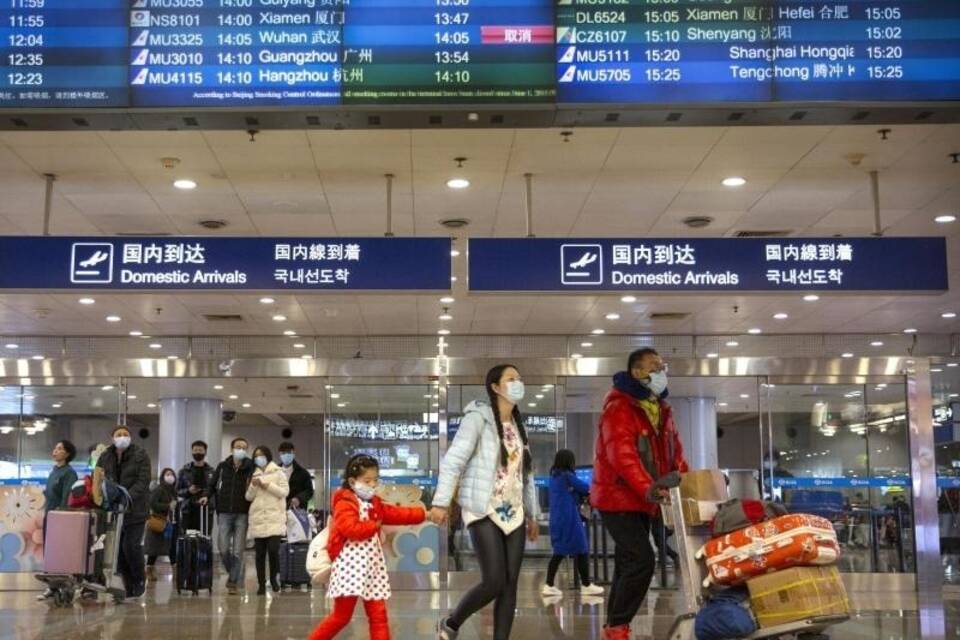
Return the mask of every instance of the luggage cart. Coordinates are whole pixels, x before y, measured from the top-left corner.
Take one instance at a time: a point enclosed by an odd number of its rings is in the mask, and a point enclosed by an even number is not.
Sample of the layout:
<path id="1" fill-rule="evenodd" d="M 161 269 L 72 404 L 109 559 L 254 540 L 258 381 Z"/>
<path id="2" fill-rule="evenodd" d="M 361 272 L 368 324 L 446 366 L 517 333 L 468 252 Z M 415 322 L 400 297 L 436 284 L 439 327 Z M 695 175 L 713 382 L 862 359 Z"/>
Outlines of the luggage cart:
<path id="1" fill-rule="evenodd" d="M 122 603 L 126 595 L 125 589 L 110 586 L 116 572 L 119 550 L 119 540 L 124 518 L 123 512 L 116 513 L 104 513 L 105 526 L 102 534 L 98 531 L 91 543 L 91 555 L 102 554 L 102 563 L 99 568 L 94 561 L 96 574 L 90 575 L 49 574 L 36 574 L 36 578 L 47 585 L 52 592 L 51 603 L 58 607 L 72 606 L 78 590 L 98 595 L 105 594 L 111 597 L 116 604 Z"/>
<path id="2" fill-rule="evenodd" d="M 706 600 L 704 580 L 707 576 L 706 564 L 697 558 L 697 552 L 710 537 L 709 528 L 705 526 L 686 526 L 682 506 L 680 488 L 670 488 L 670 502 L 662 506 L 666 521 L 672 522 L 677 550 L 679 554 L 684 612 L 676 618 L 667 637 L 671 640 L 695 640 L 694 628 L 696 615 Z M 830 637 L 823 632 L 829 627 L 849 619 L 848 615 L 817 617 L 759 630 L 746 638 L 753 640 L 776 638 L 804 640 L 824 640 Z"/>

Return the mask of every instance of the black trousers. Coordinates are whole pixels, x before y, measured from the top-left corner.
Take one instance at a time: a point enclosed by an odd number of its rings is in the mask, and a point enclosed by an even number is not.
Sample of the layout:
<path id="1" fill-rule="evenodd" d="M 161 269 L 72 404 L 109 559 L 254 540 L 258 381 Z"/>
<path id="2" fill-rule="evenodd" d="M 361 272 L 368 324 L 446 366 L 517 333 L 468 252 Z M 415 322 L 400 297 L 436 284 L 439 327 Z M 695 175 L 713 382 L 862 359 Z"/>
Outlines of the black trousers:
<path id="1" fill-rule="evenodd" d="M 279 552 L 281 541 L 281 536 L 271 536 L 264 538 L 257 538 L 254 540 L 255 544 L 255 557 L 258 585 L 262 587 L 267 583 L 267 577 L 265 572 L 267 559 L 269 558 L 269 566 L 270 570 L 269 581 L 272 585 L 278 585 L 279 561 Z"/>
<path id="2" fill-rule="evenodd" d="M 120 534 L 117 567 L 117 571 L 123 578 L 124 583 L 129 592 L 145 582 L 144 557 L 142 543 L 145 526 L 145 522 L 124 524 Z"/>
<path id="3" fill-rule="evenodd" d="M 588 554 L 582 554 L 574 556 L 576 568 L 579 574 L 582 586 L 589 586 L 591 583 L 589 576 L 589 558 Z M 546 584 L 550 586 L 554 586 L 556 574 L 563 560 L 566 556 L 554 554 L 551 558 L 548 565 Z"/>
<path id="4" fill-rule="evenodd" d="M 679 558 L 678 554 L 668 544 L 669 537 L 673 535 L 673 530 L 664 526 L 663 518 L 658 517 L 651 519 L 651 531 L 656 549 L 660 557 L 662 563 L 665 555 L 669 556 L 676 563 Z M 663 547 L 660 546 L 663 542 Z"/>
<path id="5" fill-rule="evenodd" d="M 167 556 L 170 564 L 172 565 L 176 563 L 176 548 L 177 534 L 176 528 L 171 536 L 170 544 Z M 154 566 L 159 556 L 157 555 L 148 555 L 146 564 L 149 566 Z"/>
<path id="6" fill-rule="evenodd" d="M 525 527 L 521 526 L 508 535 L 487 517 L 471 524 L 468 528 L 481 569 L 481 582 L 466 593 L 447 620 L 451 628 L 458 630 L 468 618 L 491 602 L 495 601 L 493 640 L 506 640 L 510 637 L 516 609 L 518 580 L 525 547 Z"/>
<path id="7" fill-rule="evenodd" d="M 650 516 L 637 512 L 601 512 L 604 525 L 615 543 L 613 580 L 607 604 L 607 624 L 612 627 L 629 624 L 636 615 L 648 591 L 655 569 L 655 555 L 649 540 L 650 532 Z"/>

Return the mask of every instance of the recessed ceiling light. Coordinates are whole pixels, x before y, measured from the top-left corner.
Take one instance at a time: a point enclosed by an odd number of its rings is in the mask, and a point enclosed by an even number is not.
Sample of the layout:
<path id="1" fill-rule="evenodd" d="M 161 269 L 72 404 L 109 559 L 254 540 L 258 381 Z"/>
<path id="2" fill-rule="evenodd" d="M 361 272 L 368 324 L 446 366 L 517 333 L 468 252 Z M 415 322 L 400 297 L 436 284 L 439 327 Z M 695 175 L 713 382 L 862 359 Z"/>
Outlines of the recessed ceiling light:
<path id="1" fill-rule="evenodd" d="M 934 217 L 935 222 L 943 224 L 955 222 L 958 218 L 954 215 L 950 214 L 944 214 Z"/>
<path id="2" fill-rule="evenodd" d="M 104 391 L 109 391 L 114 389 L 115 388 L 111 385 L 105 385 L 100 388 Z"/>
<path id="3" fill-rule="evenodd" d="M 728 406 L 728 403 L 726 402 L 721 402 L 716 406 L 720 407 L 724 407 Z"/>
<path id="4" fill-rule="evenodd" d="M 453 320 L 453 316 L 450 314 L 445 312 L 438 316 L 438 319 L 442 321 L 449 321 Z"/>
<path id="5" fill-rule="evenodd" d="M 841 356 L 843 358 L 853 358 L 854 356 L 854 354 L 849 352 L 844 352 L 846 353 L 842 353 Z"/>
<path id="6" fill-rule="evenodd" d="M 593 347 L 593 343 L 591 342 L 583 342 L 579 345 L 583 348 L 589 348 Z"/>
<path id="7" fill-rule="evenodd" d="M 439 299 L 440 303 L 445 304 L 452 304 L 456 301 L 453 297 L 449 296 L 445 296 Z"/>
<path id="8" fill-rule="evenodd" d="M 325 389 L 327 390 L 331 390 L 335 387 L 332 385 L 325 385 Z"/>
<path id="9" fill-rule="evenodd" d="M 149 403 L 148 402 L 147 407 L 153 409 L 151 408 L 155 408 L 158 406 L 154 403 Z"/>
<path id="10" fill-rule="evenodd" d="M 189 179 L 177 179 L 173 184 L 175 188 L 183 190 L 191 190 L 196 188 L 198 184 L 194 181 Z"/>
<path id="11" fill-rule="evenodd" d="M 635 303 L 637 300 L 636 296 L 630 295 L 626 295 L 621 297 L 621 302 L 629 304 Z"/>
<path id="12" fill-rule="evenodd" d="M 884 345 L 884 342 L 882 341 L 873 341 L 869 344 L 874 347 L 879 347 Z"/>
<path id="13" fill-rule="evenodd" d="M 960 394 L 956 393 L 952 393 L 948 394 L 949 399 L 950 398 L 953 398 L 960 397 Z"/>
<path id="14" fill-rule="evenodd" d="M 458 279 L 457 276 L 451 276 L 451 282 L 457 282 Z"/>
<path id="15" fill-rule="evenodd" d="M 263 297 L 258 301 L 262 304 L 263 304 L 267 305 L 275 303 L 275 299 L 271 297 Z"/>
<path id="16" fill-rule="evenodd" d="M 609 313 L 604 317 L 608 320 L 612 321 L 619 320 L 621 316 L 617 313 Z"/>
<path id="17" fill-rule="evenodd" d="M 240 406 L 242 406 L 242 408 L 250 408 L 252 405 L 249 403 L 244 403 Z"/>
<path id="18" fill-rule="evenodd" d="M 133 337 L 139 337 L 143 336 L 143 332 L 135 330 L 129 332 L 129 335 Z"/>
<path id="19" fill-rule="evenodd" d="M 919 331 L 915 328 L 905 328 L 902 333 L 909 334 L 914 334 L 918 332 Z"/>
<path id="20" fill-rule="evenodd" d="M 277 314 L 272 316 L 272 320 L 276 322 L 284 322 L 288 319 L 285 315 L 279 314 Z"/>
<path id="21" fill-rule="evenodd" d="M 346 407 L 348 403 L 342 402 L 344 403 L 337 403 L 337 407 L 340 408 L 344 408 Z"/>
<path id="22" fill-rule="evenodd" d="M 178 356 L 176 355 L 168 355 L 167 358 L 169 360 L 174 360 L 178 359 Z"/>
<path id="23" fill-rule="evenodd" d="M 803 300 L 807 302 L 814 302 L 820 300 L 820 296 L 815 294 L 810 294 L 803 296 Z"/>
<path id="24" fill-rule="evenodd" d="M 592 330 L 591 334 L 596 335 L 601 335 L 605 334 L 605 330 L 601 328 L 599 328 Z"/>
<path id="25" fill-rule="evenodd" d="M 750 398 L 750 394 L 745 393 L 741 393 L 739 397 L 742 399 L 748 399 Z"/>
<path id="26" fill-rule="evenodd" d="M 775 314 L 774 314 L 773 318 L 777 320 L 784 320 L 789 318 L 788 314 L 783 312 L 779 312 Z"/>
<path id="27" fill-rule="evenodd" d="M 470 181 L 464 178 L 452 178 L 447 181 L 446 184 L 448 188 L 455 189 L 464 189 L 470 187 Z"/>
<path id="28" fill-rule="evenodd" d="M 53 409 L 54 408 L 62 408 L 62 403 L 55 403 L 51 405 Z"/>
<path id="29" fill-rule="evenodd" d="M 713 352 L 709 353 L 707 353 L 706 356 L 708 358 L 718 358 L 720 354 Z"/>
<path id="30" fill-rule="evenodd" d="M 462 254 L 461 253 L 458 249 L 452 249 L 450 252 L 451 257 L 458 257 Z"/>
<path id="31" fill-rule="evenodd" d="M 35 360 L 39 361 L 40 360 L 44 360 L 44 356 L 39 354 L 37 355 L 32 356 L 32 359 Z"/>
<path id="32" fill-rule="evenodd" d="M 545 397 L 544 394 L 536 394 L 535 397 L 537 399 L 542 399 Z"/>
<path id="33" fill-rule="evenodd" d="M 116 315 L 110 315 L 105 318 L 107 322 L 116 323 L 121 321 L 122 319 L 120 316 Z"/>
<path id="34" fill-rule="evenodd" d="M 138 396 L 134 395 L 129 395 L 127 396 L 129 400 L 136 400 Z"/>
<path id="35" fill-rule="evenodd" d="M 5 346 L 6 349 L 15 350 L 19 348 L 19 345 L 15 343 L 7 343 Z"/>
<path id="36" fill-rule="evenodd" d="M 941 317 L 945 319 L 952 319 L 957 317 L 957 314 L 954 312 L 945 312 L 941 314 Z"/>
<path id="37" fill-rule="evenodd" d="M 95 299 L 87 297 L 79 298 L 78 302 L 83 305 L 91 305 L 95 304 Z"/>
<path id="38" fill-rule="evenodd" d="M 939 373 L 943 372 L 943 369 L 941 368 L 933 368 L 929 370 L 932 372 L 930 373 Z"/>
<path id="39" fill-rule="evenodd" d="M 227 397 L 231 400 L 236 400 L 240 397 L 239 396 L 235 394 L 232 394 Z"/>
<path id="40" fill-rule="evenodd" d="M 284 336 L 293 337 L 297 335 L 296 331 L 287 329 L 283 333 Z"/>
<path id="41" fill-rule="evenodd" d="M 304 354 L 300 356 L 302 358 L 300 359 L 308 360 L 313 359 L 313 355 L 309 354 Z"/>
<path id="42" fill-rule="evenodd" d="M 960 364 L 953 362 L 951 363 L 947 363 L 946 367 L 947 366 L 949 368 L 954 368 L 960 366 Z"/>
<path id="43" fill-rule="evenodd" d="M 732 341 L 727 341 L 724 346 L 731 347 L 735 347 L 739 346 L 739 342 L 738 341 L 730 340 Z"/>
<path id="44" fill-rule="evenodd" d="M 225 386 L 218 384 L 213 387 L 216 390 L 223 390 Z"/>
<path id="45" fill-rule="evenodd" d="M 162 344 L 158 343 L 151 343 L 149 346 L 150 349 L 158 350 L 162 348 Z"/>
<path id="46" fill-rule="evenodd" d="M 335 400 L 341 398 L 341 394 L 337 393 L 331 393 L 330 396 L 330 398 Z"/>
<path id="47" fill-rule="evenodd" d="M 726 177 L 722 182 L 723 186 L 730 187 L 739 187 L 745 185 L 747 181 L 744 178 L 737 176 Z"/>
<path id="48" fill-rule="evenodd" d="M 449 329 L 441 329 L 437 331 L 438 335 L 445 336 L 450 335 L 450 333 L 451 333 Z"/>
<path id="49" fill-rule="evenodd" d="M 749 334 L 754 335 L 758 335 L 762 333 L 762 329 L 758 328 L 750 328 L 748 331 Z"/>
<path id="50" fill-rule="evenodd" d="M 533 402 L 529 403 L 528 402 L 528 407 L 532 408 L 536 408 L 537 407 L 537 403 Z"/>
<path id="51" fill-rule="evenodd" d="M 580 359 L 583 357 L 582 354 L 577 353 L 573 353 L 570 357 L 573 359 Z"/>
<path id="52" fill-rule="evenodd" d="M 298 349 L 302 349 L 306 348 L 306 345 L 303 343 L 295 343 L 293 346 L 293 348 Z"/>

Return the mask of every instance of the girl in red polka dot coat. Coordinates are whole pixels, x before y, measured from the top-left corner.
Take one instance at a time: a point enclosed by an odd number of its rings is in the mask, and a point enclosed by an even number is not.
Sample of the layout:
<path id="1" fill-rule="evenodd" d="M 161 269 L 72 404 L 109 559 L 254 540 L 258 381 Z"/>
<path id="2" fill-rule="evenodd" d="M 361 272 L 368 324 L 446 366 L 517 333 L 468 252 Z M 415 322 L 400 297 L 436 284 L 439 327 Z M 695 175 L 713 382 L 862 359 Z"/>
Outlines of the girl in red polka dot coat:
<path id="1" fill-rule="evenodd" d="M 310 633 L 309 640 L 330 640 L 349 624 L 358 600 L 362 600 L 369 624 L 369 636 L 371 640 L 391 640 L 386 603 L 391 594 L 380 534 L 382 525 L 415 525 L 424 522 L 426 514 L 423 507 L 402 507 L 386 503 L 374 494 L 380 477 L 377 461 L 370 456 L 361 454 L 353 457 L 347 463 L 343 485 L 334 495 L 332 501 L 333 521 L 331 525 L 327 547 L 332 564 L 327 596 L 333 599 L 333 611 Z"/>

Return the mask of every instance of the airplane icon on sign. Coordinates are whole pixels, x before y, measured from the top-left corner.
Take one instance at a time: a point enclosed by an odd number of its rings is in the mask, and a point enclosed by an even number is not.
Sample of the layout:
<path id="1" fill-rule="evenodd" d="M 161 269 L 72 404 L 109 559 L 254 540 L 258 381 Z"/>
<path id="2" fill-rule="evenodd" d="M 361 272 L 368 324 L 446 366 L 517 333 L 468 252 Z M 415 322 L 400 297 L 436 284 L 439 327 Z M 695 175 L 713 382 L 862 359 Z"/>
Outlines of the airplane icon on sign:
<path id="1" fill-rule="evenodd" d="M 102 251 L 97 251 L 94 255 L 87 259 L 79 262 L 79 266 L 85 269 L 91 268 L 105 261 L 109 258 L 109 253 Z"/>
<path id="2" fill-rule="evenodd" d="M 561 283 L 565 285 L 599 285 L 603 283 L 603 250 L 601 245 L 595 244 L 571 244 L 569 245 L 561 245 Z"/>
<path id="3" fill-rule="evenodd" d="M 592 264 L 596 261 L 598 257 L 596 253 L 585 252 L 580 259 L 570 264 L 570 269 L 573 270 L 583 269 Z"/>

